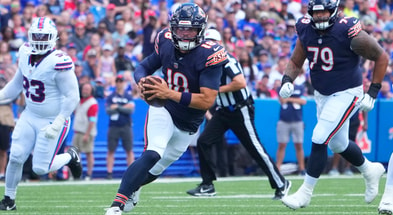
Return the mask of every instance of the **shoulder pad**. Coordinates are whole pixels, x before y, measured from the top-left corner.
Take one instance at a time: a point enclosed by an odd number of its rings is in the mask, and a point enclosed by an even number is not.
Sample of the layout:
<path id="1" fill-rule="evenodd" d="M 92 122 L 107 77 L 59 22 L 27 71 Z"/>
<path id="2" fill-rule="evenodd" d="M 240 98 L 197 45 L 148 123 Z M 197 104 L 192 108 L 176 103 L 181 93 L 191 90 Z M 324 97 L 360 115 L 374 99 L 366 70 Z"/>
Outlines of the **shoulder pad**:
<path id="1" fill-rule="evenodd" d="M 159 43 L 164 40 L 167 39 L 171 40 L 172 38 L 172 37 L 171 33 L 168 28 L 164 28 L 166 29 L 161 30 L 157 35 L 155 39 L 155 44 L 154 46 L 156 54 L 159 54 Z"/>
<path id="2" fill-rule="evenodd" d="M 358 19 L 354 17 L 343 17 L 338 20 L 336 24 L 341 25 L 343 25 L 343 28 L 346 28 L 348 33 L 348 38 L 352 38 L 358 34 L 362 29 L 361 23 L 360 23 L 359 19 Z"/>
<path id="3" fill-rule="evenodd" d="M 65 53 L 63 51 L 57 50 L 51 55 L 53 59 L 56 63 L 55 62 L 54 70 L 59 71 L 64 71 L 71 70 L 73 67 L 73 62 L 71 58 Z"/>
<path id="4" fill-rule="evenodd" d="M 29 50 L 31 49 L 30 44 L 28 42 L 24 42 L 19 48 L 18 52 L 18 56 L 21 56 L 21 54 L 25 54 L 30 52 Z"/>

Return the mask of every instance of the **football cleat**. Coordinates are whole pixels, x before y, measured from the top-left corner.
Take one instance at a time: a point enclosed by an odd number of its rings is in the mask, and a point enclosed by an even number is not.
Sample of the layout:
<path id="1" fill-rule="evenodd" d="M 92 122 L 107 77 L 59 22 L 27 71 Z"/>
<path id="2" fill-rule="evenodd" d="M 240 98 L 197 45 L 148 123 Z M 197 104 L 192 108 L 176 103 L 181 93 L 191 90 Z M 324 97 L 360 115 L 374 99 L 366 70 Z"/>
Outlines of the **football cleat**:
<path id="1" fill-rule="evenodd" d="M 215 189 L 213 184 L 208 185 L 202 184 L 200 184 L 195 188 L 187 191 L 187 194 L 194 196 L 215 196 L 216 194 Z"/>
<path id="2" fill-rule="evenodd" d="M 0 205 L 0 210 L 10 211 L 12 210 L 16 210 L 16 207 L 15 200 L 10 199 L 10 197 L 6 196 L 5 195 L 3 200 L 1 200 Z"/>
<path id="3" fill-rule="evenodd" d="M 370 203 L 375 199 L 378 194 L 379 189 L 379 185 L 380 179 L 385 172 L 385 169 L 382 164 L 378 163 L 371 163 L 369 167 L 363 174 L 364 179 L 366 188 L 365 193 L 365 199 L 366 203 Z"/>
<path id="4" fill-rule="evenodd" d="M 381 201 L 381 203 L 379 205 L 378 210 L 379 214 L 385 214 L 392 215 L 393 213 L 393 203 L 389 202 L 385 202 Z"/>
<path id="5" fill-rule="evenodd" d="M 80 179 L 80 178 L 82 174 L 82 168 L 81 161 L 78 148 L 73 146 L 72 146 L 68 149 L 67 154 L 68 152 L 71 156 L 71 159 L 69 163 L 67 165 L 70 169 L 73 177 L 75 178 L 73 179 Z"/>
<path id="6" fill-rule="evenodd" d="M 108 208 L 106 211 L 105 215 L 121 215 L 122 213 L 121 209 L 118 207 L 110 207 L 112 208 Z"/>
<path id="7" fill-rule="evenodd" d="M 125 212 L 126 213 L 131 211 L 136 206 L 139 201 L 140 191 L 141 193 L 141 189 L 140 187 L 137 191 L 133 192 L 127 201 L 124 207 L 123 212 Z"/>
<path id="8" fill-rule="evenodd" d="M 299 190 L 298 191 L 291 195 L 284 196 L 281 200 L 283 204 L 290 208 L 294 210 L 301 208 L 307 207 L 310 203 L 311 202 L 312 190 L 308 189 L 303 185 L 299 188 Z"/>
<path id="9" fill-rule="evenodd" d="M 271 199 L 275 200 L 279 200 L 283 198 L 282 197 L 286 196 L 288 193 L 291 187 L 291 182 L 287 180 L 285 180 L 284 186 L 282 188 L 278 188 L 276 189 L 274 197 Z"/>

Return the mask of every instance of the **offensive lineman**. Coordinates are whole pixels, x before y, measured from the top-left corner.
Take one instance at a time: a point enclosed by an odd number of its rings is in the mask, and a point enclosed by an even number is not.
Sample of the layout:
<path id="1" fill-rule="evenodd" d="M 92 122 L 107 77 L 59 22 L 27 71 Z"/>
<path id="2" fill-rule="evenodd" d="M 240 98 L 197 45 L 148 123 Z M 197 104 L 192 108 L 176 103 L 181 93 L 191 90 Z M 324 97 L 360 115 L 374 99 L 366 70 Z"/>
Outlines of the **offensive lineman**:
<path id="1" fill-rule="evenodd" d="M 30 154 L 34 151 L 32 166 L 34 172 L 39 175 L 45 174 L 58 169 L 65 165 L 69 166 L 74 178 L 79 178 L 82 172 L 82 168 L 77 148 L 71 147 L 67 153 L 56 155 L 69 131 L 70 116 L 79 102 L 79 92 L 77 80 L 74 71 L 74 65 L 70 57 L 62 51 L 55 49 L 57 37 L 57 30 L 54 22 L 46 17 L 39 17 L 34 19 L 28 33 L 28 41 L 19 48 L 19 55 L 18 70 L 13 78 L 0 92 L 0 103 L 15 100 L 22 90 L 26 100 L 26 108 L 21 114 L 12 135 L 12 142 L 5 180 L 5 197 L 0 203 L 0 210 L 16 210 L 15 202 L 17 187 L 22 175 L 23 165 Z"/>
<path id="2" fill-rule="evenodd" d="M 135 79 L 143 93 L 145 86 L 154 89 L 145 92 L 154 94 L 150 98 L 169 99 L 165 106 L 159 108 L 150 106 L 147 117 L 145 135 L 146 150 L 127 170 L 123 176 L 118 192 L 111 206 L 105 214 L 109 215 L 122 214 L 125 205 L 131 195 L 143 185 L 149 183 L 158 177 L 162 168 L 158 165 L 168 166 L 178 159 L 187 149 L 190 143 L 194 140 L 197 131 L 204 118 L 205 111 L 213 105 L 218 92 L 223 65 L 227 62 L 226 50 L 216 43 L 203 42 L 204 33 L 207 21 L 207 17 L 204 11 L 194 3 L 186 3 L 179 6 L 170 19 L 170 29 L 165 29 L 157 35 L 155 43 L 155 52 L 143 60 L 135 72 Z M 155 85 L 143 84 L 145 77 L 151 75 L 162 66 L 165 82 L 154 81 Z"/>
<path id="3" fill-rule="evenodd" d="M 375 99 L 380 89 L 389 61 L 388 56 L 379 45 L 376 40 L 363 31 L 358 19 L 351 17 L 338 18 L 337 13 L 339 1 L 333 0 L 311 0 L 308 5 L 308 13 L 311 17 L 304 17 L 298 20 L 296 26 L 298 37 L 295 48 L 282 80 L 282 87 L 279 93 L 281 97 L 288 98 L 293 92 L 293 81 L 301 71 L 302 65 L 307 57 L 309 63 L 312 84 L 315 89 L 315 99 L 317 107 L 317 117 L 318 121 L 313 131 L 311 152 L 307 167 L 307 173 L 301 186 L 295 193 L 282 198 L 283 204 L 292 209 L 302 208 L 308 206 L 311 200 L 312 194 L 320 175 L 324 169 L 327 161 L 327 145 L 334 152 L 340 154 L 363 174 L 366 186 L 365 195 L 365 201 L 370 204 L 378 194 L 379 181 L 385 170 L 382 164 L 369 162 L 363 155 L 359 147 L 348 139 L 349 119 L 357 110 L 370 111 L 374 106 Z M 372 82 L 367 93 L 363 95 L 362 76 L 359 64 L 360 56 L 375 62 L 374 70 L 372 76 Z"/>

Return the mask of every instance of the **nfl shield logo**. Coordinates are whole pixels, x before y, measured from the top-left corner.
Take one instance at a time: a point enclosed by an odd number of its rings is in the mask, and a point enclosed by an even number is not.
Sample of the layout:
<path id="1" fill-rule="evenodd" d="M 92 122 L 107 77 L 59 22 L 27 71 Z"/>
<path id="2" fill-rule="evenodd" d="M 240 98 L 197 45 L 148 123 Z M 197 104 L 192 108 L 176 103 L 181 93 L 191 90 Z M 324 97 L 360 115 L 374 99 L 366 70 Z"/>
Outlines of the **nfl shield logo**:
<path id="1" fill-rule="evenodd" d="M 174 63 L 174 68 L 177 69 L 178 69 L 178 63 Z"/>

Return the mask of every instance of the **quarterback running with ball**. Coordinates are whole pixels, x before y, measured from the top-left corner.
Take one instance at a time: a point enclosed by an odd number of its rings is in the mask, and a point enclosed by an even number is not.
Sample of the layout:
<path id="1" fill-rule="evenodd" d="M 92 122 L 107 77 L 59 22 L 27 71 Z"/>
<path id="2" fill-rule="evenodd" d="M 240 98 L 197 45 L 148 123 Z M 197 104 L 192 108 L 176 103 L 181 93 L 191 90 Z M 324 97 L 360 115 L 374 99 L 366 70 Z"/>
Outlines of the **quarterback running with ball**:
<path id="1" fill-rule="evenodd" d="M 203 40 L 207 21 L 207 15 L 198 5 L 191 3 L 185 3 L 178 7 L 170 19 L 170 28 L 162 30 L 156 37 L 154 53 L 144 59 L 135 71 L 135 80 L 143 92 L 153 95 L 145 99 L 168 99 L 164 107 L 149 106 L 145 129 L 145 151 L 134 163 L 130 165 L 124 174 L 119 188 L 111 207 L 107 210 L 106 215 L 115 215 L 122 214 L 125 206 L 131 195 L 143 185 L 151 182 L 161 174 L 161 165 L 168 166 L 179 158 L 187 149 L 189 145 L 196 137 L 197 131 L 204 118 L 206 111 L 213 105 L 218 92 L 223 65 L 228 61 L 225 49 L 216 43 L 207 42 Z M 155 80 L 153 85 L 144 83 L 146 77 L 153 74 L 161 66 L 165 81 L 161 83 Z M 145 88 L 150 88 L 146 92 Z"/>

